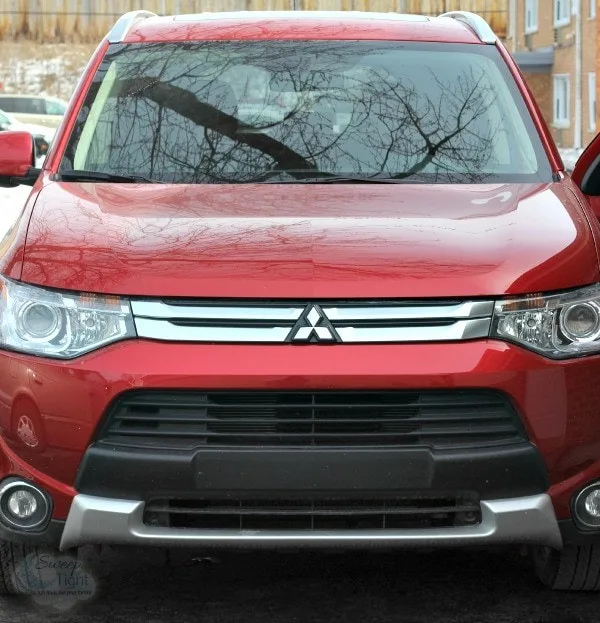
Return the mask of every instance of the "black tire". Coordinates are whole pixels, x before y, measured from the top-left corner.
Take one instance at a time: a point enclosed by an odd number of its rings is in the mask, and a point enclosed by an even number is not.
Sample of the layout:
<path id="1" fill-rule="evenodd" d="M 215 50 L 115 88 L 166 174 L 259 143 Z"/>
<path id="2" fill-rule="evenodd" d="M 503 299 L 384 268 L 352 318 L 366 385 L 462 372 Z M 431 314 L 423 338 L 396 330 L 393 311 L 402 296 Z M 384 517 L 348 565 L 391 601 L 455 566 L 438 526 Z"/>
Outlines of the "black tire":
<path id="1" fill-rule="evenodd" d="M 27 586 L 27 580 L 30 580 L 29 586 L 35 586 L 36 578 L 34 577 L 36 570 L 34 566 L 28 564 L 28 557 L 32 555 L 36 556 L 39 552 L 38 546 L 16 543 L 0 540 L 0 594 L 5 595 L 23 595 L 31 593 L 31 588 Z"/>
<path id="2" fill-rule="evenodd" d="M 553 590 L 570 591 L 600 591 L 600 544 L 588 544 L 584 545 L 566 544 L 562 551 L 546 547 L 536 547 L 533 551 L 533 559 L 536 575 L 542 583 Z"/>

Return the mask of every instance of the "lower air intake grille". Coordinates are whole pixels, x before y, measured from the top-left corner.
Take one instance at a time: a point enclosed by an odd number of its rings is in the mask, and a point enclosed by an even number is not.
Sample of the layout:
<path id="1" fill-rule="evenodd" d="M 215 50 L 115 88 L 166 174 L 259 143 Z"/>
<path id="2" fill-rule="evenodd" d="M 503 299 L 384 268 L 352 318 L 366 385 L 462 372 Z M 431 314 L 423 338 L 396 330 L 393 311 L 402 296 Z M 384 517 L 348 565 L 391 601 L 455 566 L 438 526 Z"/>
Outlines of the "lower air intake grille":
<path id="1" fill-rule="evenodd" d="M 454 390 L 450 391 L 369 391 L 279 392 L 223 391 L 207 392 L 185 391 L 132 391 L 124 393 L 113 405 L 99 434 L 100 440 L 123 446 L 163 448 L 205 445 L 218 446 L 392 446 L 473 447 L 522 442 L 526 437 L 518 417 L 507 398 L 499 392 L 479 390 Z"/>
<path id="2" fill-rule="evenodd" d="M 459 496 L 422 497 L 369 500 L 249 500 L 213 500 L 157 499 L 146 504 L 143 522 L 148 525 L 175 528 L 238 530 L 346 530 L 413 529 L 451 527 L 473 525 L 481 522 L 480 506 L 475 496 L 466 494 Z"/>

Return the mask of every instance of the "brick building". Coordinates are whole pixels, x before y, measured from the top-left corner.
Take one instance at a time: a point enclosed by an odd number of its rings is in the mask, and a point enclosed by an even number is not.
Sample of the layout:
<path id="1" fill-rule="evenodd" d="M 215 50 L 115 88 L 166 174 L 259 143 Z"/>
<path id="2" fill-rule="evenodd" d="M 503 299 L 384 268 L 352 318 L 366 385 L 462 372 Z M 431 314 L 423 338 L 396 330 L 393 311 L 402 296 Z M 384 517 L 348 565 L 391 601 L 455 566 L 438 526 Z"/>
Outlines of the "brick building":
<path id="1" fill-rule="evenodd" d="M 598 17 L 600 0 L 508 0 L 508 30 L 505 42 L 521 68 L 551 128 L 559 147 L 578 149 L 587 145 L 600 129 L 598 121 L 596 69 L 600 60 L 600 53 L 597 42 L 600 24 Z"/>

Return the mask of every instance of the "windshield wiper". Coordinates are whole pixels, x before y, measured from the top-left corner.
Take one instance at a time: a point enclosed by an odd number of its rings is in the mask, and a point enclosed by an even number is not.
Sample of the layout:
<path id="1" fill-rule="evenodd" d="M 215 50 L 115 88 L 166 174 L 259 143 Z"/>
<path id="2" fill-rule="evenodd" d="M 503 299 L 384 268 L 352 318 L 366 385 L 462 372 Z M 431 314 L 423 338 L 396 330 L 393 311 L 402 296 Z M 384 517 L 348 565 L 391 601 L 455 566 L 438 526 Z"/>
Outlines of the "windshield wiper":
<path id="1" fill-rule="evenodd" d="M 387 178 L 375 178 L 355 176 L 333 176 L 331 177 L 304 178 L 297 180 L 288 180 L 278 183 L 302 183 L 315 184 L 338 183 L 376 183 L 383 184 L 390 183 L 392 184 L 409 183 L 403 179 Z M 266 183 L 276 183 L 278 182 L 270 181 Z"/>
<path id="2" fill-rule="evenodd" d="M 96 182 L 136 183 L 146 183 L 163 184 L 168 183 L 162 181 L 146 178 L 142 176 L 130 175 L 119 175 L 96 171 L 80 170 L 65 170 L 58 173 L 58 179 L 63 181 Z"/>
<path id="3" fill-rule="evenodd" d="M 313 170 L 288 169 L 267 171 L 262 177 L 266 179 L 259 180 L 259 183 L 276 184 L 287 184 L 302 183 L 311 184 L 336 183 L 415 183 L 415 180 L 408 180 L 408 178 L 400 179 L 389 177 L 373 177 L 349 175 L 341 175 Z M 287 174 L 295 179 L 275 180 L 266 178 Z"/>

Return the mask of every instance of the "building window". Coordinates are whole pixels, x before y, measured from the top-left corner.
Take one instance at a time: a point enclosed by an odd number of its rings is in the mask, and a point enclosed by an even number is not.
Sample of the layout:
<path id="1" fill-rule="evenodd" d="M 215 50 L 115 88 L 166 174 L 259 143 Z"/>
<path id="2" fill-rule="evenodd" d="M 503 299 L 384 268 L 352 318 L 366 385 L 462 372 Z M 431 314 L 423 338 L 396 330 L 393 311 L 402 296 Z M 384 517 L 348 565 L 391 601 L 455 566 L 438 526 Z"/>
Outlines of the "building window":
<path id="1" fill-rule="evenodd" d="M 597 0 L 589 0 L 589 17 L 592 19 L 596 17 Z"/>
<path id="2" fill-rule="evenodd" d="M 589 131 L 596 131 L 596 73 L 591 71 L 588 75 L 588 93 L 589 127 Z"/>
<path id="3" fill-rule="evenodd" d="M 525 34 L 529 34 L 538 31 L 538 0 L 526 0 L 525 5 Z"/>
<path id="4" fill-rule="evenodd" d="M 553 79 L 554 108 L 553 109 L 553 122 L 556 127 L 568 127 L 570 124 L 570 79 L 569 75 L 555 75 Z"/>
<path id="5" fill-rule="evenodd" d="M 554 0 L 554 27 L 559 27 L 564 26 L 570 23 L 570 0 Z"/>

